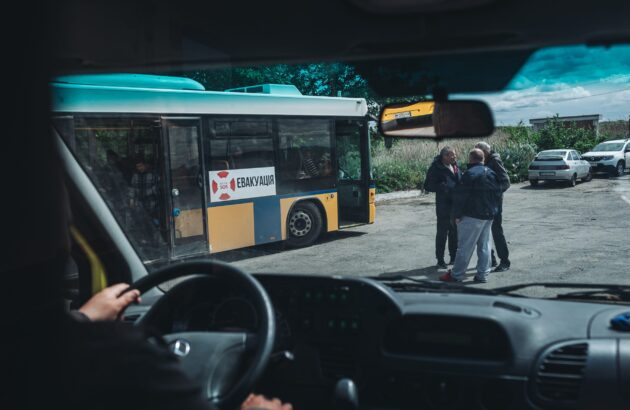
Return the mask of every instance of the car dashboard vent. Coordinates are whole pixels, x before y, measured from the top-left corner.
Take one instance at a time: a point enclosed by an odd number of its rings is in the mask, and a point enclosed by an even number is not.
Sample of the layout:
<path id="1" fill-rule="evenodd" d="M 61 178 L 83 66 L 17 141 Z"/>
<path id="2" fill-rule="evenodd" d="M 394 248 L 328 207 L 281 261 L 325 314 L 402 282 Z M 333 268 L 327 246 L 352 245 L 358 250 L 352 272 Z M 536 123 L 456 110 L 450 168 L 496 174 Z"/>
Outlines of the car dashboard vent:
<path id="1" fill-rule="evenodd" d="M 327 379 L 334 380 L 338 380 L 345 377 L 353 378 L 356 374 L 356 362 L 353 350 L 345 346 L 320 346 L 320 363 L 323 376 Z"/>
<path id="2" fill-rule="evenodd" d="M 567 344 L 553 350 L 546 354 L 539 363 L 535 378 L 535 387 L 539 398 L 560 405 L 572 405 L 578 400 L 580 389 L 586 366 L 588 353 L 588 343 L 575 343 L 573 344 Z"/>

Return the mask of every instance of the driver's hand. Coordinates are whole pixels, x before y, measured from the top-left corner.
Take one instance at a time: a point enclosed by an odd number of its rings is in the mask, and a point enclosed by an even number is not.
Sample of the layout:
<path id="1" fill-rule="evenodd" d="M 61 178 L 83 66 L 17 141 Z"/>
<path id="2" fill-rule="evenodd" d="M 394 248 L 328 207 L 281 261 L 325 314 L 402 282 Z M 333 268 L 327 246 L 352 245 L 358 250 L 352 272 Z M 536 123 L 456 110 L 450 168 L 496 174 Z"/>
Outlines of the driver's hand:
<path id="1" fill-rule="evenodd" d="M 140 292 L 134 289 L 121 295 L 121 293 L 130 286 L 125 283 L 120 283 L 106 288 L 94 295 L 78 310 L 93 321 L 98 321 L 115 320 L 119 319 L 126 308 L 131 303 L 140 301 Z"/>
<path id="2" fill-rule="evenodd" d="M 252 410 L 256 409 L 275 410 L 293 410 L 292 404 L 288 403 L 283 404 L 278 398 L 268 399 L 265 396 L 261 395 L 250 394 L 242 404 L 241 406 L 241 410 Z"/>

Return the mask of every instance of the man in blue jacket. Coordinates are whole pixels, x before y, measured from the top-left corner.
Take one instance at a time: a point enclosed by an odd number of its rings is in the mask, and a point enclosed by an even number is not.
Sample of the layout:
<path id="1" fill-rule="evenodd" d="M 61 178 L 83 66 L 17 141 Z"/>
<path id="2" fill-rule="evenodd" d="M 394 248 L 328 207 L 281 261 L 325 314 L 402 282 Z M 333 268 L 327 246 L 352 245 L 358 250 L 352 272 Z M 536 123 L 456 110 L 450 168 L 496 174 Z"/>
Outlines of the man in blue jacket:
<path id="1" fill-rule="evenodd" d="M 461 282 L 476 246 L 478 258 L 475 278 L 475 282 L 486 282 L 486 275 L 490 272 L 491 264 L 490 258 L 491 248 L 490 234 L 493 219 L 498 212 L 501 190 L 500 184 L 496 175 L 493 171 L 484 165 L 484 155 L 482 150 L 476 148 L 470 151 L 468 169 L 464 174 L 454 193 L 453 213 L 458 231 L 458 247 L 454 267 L 438 279 L 447 282 Z"/>
<path id="2" fill-rule="evenodd" d="M 427 173 L 424 185 L 424 190 L 430 192 L 436 192 L 436 204 L 437 226 L 435 245 L 435 249 L 438 267 L 443 269 L 447 268 L 444 258 L 445 247 L 448 237 L 448 246 L 450 259 L 449 264 L 453 264 L 457 249 L 457 229 L 452 220 L 451 212 L 453 201 L 453 192 L 461 178 L 461 173 L 457 165 L 456 156 L 452 148 L 445 146 L 441 150 L 439 155 L 435 157 Z"/>

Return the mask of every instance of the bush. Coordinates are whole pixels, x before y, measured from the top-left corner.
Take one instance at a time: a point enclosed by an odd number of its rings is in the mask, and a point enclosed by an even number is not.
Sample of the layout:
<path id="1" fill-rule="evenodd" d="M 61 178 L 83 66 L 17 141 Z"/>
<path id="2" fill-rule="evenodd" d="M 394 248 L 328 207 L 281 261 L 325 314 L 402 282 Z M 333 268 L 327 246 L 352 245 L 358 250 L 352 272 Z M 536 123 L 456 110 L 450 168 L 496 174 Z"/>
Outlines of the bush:
<path id="1" fill-rule="evenodd" d="M 416 189 L 421 189 L 425 178 L 428 165 L 418 162 L 414 164 L 404 163 L 388 162 L 374 167 L 373 171 L 376 182 L 377 193 L 383 193 L 407 190 Z"/>
<path id="2" fill-rule="evenodd" d="M 575 123 L 559 122 L 556 116 L 548 121 L 543 129 L 538 132 L 532 132 L 532 140 L 540 150 L 557 149 L 574 149 L 580 152 L 586 152 L 593 148 L 598 143 L 604 139 L 596 135 L 594 131 L 577 127 Z"/>
<path id="3" fill-rule="evenodd" d="M 509 142 L 504 145 L 495 146 L 495 150 L 500 156 L 508 173 L 511 182 L 520 182 L 528 179 L 528 167 L 535 156 L 537 152 L 536 146 L 534 144 L 521 142 Z"/>

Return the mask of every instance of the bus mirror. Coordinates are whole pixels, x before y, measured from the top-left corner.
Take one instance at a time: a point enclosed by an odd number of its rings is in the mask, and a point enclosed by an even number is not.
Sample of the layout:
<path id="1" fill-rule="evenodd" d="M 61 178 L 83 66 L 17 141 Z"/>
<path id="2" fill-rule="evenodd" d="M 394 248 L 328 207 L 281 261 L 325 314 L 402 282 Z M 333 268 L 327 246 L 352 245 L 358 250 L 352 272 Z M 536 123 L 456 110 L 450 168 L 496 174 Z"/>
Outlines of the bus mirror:
<path id="1" fill-rule="evenodd" d="M 389 105 L 385 106 L 381 112 L 379 123 L 380 130 L 384 136 L 402 139 L 421 138 L 431 138 L 435 139 L 448 138 L 474 138 L 488 136 L 494 132 L 494 120 L 490 109 L 487 104 L 481 101 L 467 100 L 443 101 L 442 102 L 426 101 Z"/>

